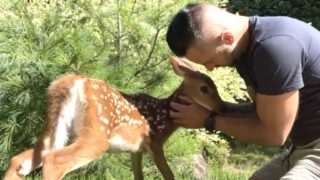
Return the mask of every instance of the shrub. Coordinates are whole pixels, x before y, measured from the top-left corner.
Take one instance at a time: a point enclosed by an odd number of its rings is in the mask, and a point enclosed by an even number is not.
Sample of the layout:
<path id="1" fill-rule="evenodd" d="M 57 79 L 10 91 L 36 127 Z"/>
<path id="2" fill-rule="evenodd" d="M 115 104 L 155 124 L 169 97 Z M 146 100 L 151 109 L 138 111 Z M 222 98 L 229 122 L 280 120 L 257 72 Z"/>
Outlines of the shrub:
<path id="1" fill-rule="evenodd" d="M 233 12 L 239 12 L 240 14 L 247 15 L 280 16 L 278 15 L 289 16 L 294 17 L 309 23 L 311 22 L 314 27 L 320 29 L 320 1 L 316 0 L 282 0 L 278 1 L 270 0 L 229 0 L 228 9 Z"/>

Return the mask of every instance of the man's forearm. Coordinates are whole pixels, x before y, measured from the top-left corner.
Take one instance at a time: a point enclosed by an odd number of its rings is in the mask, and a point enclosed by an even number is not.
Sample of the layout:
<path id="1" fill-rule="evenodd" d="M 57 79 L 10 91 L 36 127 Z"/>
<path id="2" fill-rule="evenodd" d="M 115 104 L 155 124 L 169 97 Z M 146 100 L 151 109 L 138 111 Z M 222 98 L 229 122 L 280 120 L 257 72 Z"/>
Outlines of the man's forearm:
<path id="1" fill-rule="evenodd" d="M 256 107 L 254 103 L 242 103 L 240 104 L 225 102 L 225 108 L 224 112 L 216 117 L 216 130 L 218 130 L 245 141 L 252 143 L 269 146 L 274 146 L 276 145 L 272 139 L 272 134 L 269 133 L 273 131 L 268 130 L 259 119 L 257 114 Z"/>
<path id="2" fill-rule="evenodd" d="M 217 116 L 216 119 L 216 123 L 215 127 L 217 131 L 218 130 L 242 140 L 251 143 L 259 144 L 260 145 L 273 146 L 273 145 L 268 136 L 269 136 L 268 132 L 259 120 L 258 118 L 249 117 L 247 118 L 241 117 Z"/>
<path id="3" fill-rule="evenodd" d="M 221 112 L 224 116 L 233 117 L 252 117 L 257 116 L 256 109 L 256 108 L 255 104 L 250 102 L 248 103 L 242 103 L 238 104 L 236 103 L 224 102 L 224 105 L 221 111 Z"/>

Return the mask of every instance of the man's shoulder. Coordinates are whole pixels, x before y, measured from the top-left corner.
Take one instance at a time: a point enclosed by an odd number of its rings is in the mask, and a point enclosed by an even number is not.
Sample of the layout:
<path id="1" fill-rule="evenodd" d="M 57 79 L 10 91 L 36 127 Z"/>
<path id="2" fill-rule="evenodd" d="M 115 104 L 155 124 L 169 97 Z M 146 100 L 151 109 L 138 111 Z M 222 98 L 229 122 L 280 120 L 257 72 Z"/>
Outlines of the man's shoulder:
<path id="1" fill-rule="evenodd" d="M 264 56 L 267 54 L 274 56 L 271 54 L 280 54 L 286 56 L 293 54 L 292 51 L 296 51 L 305 56 L 310 48 L 311 41 L 318 39 L 319 44 L 320 42 L 320 32 L 315 29 L 309 25 L 303 22 L 293 18 L 284 16 L 268 16 L 264 17 L 258 16 L 251 16 L 250 19 L 250 36 L 249 51 L 253 56 L 260 55 Z"/>
<path id="2" fill-rule="evenodd" d="M 279 38 L 286 37 L 290 37 L 297 40 L 304 46 L 309 45 L 312 39 L 318 39 L 320 42 L 320 32 L 309 24 L 294 18 L 285 16 L 251 16 L 250 19 L 250 28 L 251 36 L 255 42 L 259 43 L 268 39 L 274 40 L 275 42 Z"/>
<path id="3" fill-rule="evenodd" d="M 310 26 L 310 24 L 304 22 L 298 19 L 292 17 L 286 16 L 251 16 L 249 17 L 250 21 L 255 22 L 258 27 L 265 26 L 265 28 L 272 27 L 279 27 L 277 26 L 283 27 L 280 29 L 286 29 L 284 28 L 288 25 L 299 26 Z"/>

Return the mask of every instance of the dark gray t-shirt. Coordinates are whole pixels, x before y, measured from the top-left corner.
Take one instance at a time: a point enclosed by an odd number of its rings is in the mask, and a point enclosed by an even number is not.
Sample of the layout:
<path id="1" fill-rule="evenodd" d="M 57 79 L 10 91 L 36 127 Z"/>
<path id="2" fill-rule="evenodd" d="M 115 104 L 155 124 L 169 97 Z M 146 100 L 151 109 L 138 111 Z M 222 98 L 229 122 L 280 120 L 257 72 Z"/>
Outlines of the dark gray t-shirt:
<path id="1" fill-rule="evenodd" d="M 320 32 L 310 25 L 295 19 L 287 17 L 267 17 L 251 16 L 249 22 L 249 43 L 247 51 L 237 62 L 236 68 L 240 75 L 245 80 L 246 84 L 255 88 L 259 93 L 269 95 L 277 95 L 294 90 L 299 90 L 300 94 L 299 111 L 290 136 L 294 143 L 300 145 L 306 144 L 320 137 Z"/>

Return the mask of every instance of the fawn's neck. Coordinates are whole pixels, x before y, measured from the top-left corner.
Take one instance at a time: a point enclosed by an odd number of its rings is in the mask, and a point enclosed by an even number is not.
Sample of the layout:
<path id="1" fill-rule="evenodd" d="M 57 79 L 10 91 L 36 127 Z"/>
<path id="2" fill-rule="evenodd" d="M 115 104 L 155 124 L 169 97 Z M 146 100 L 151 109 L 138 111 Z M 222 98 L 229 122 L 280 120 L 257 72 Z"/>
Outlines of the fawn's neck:
<path id="1" fill-rule="evenodd" d="M 147 120 L 149 124 L 152 131 L 153 132 L 161 132 L 165 129 L 166 129 L 168 125 L 172 124 L 172 120 L 169 115 L 170 105 L 171 100 L 173 99 L 174 95 L 172 95 L 167 98 L 161 99 L 150 96 L 146 94 L 141 93 L 137 94 L 126 94 L 122 93 L 122 96 L 128 101 L 134 105 L 139 111 Z"/>

